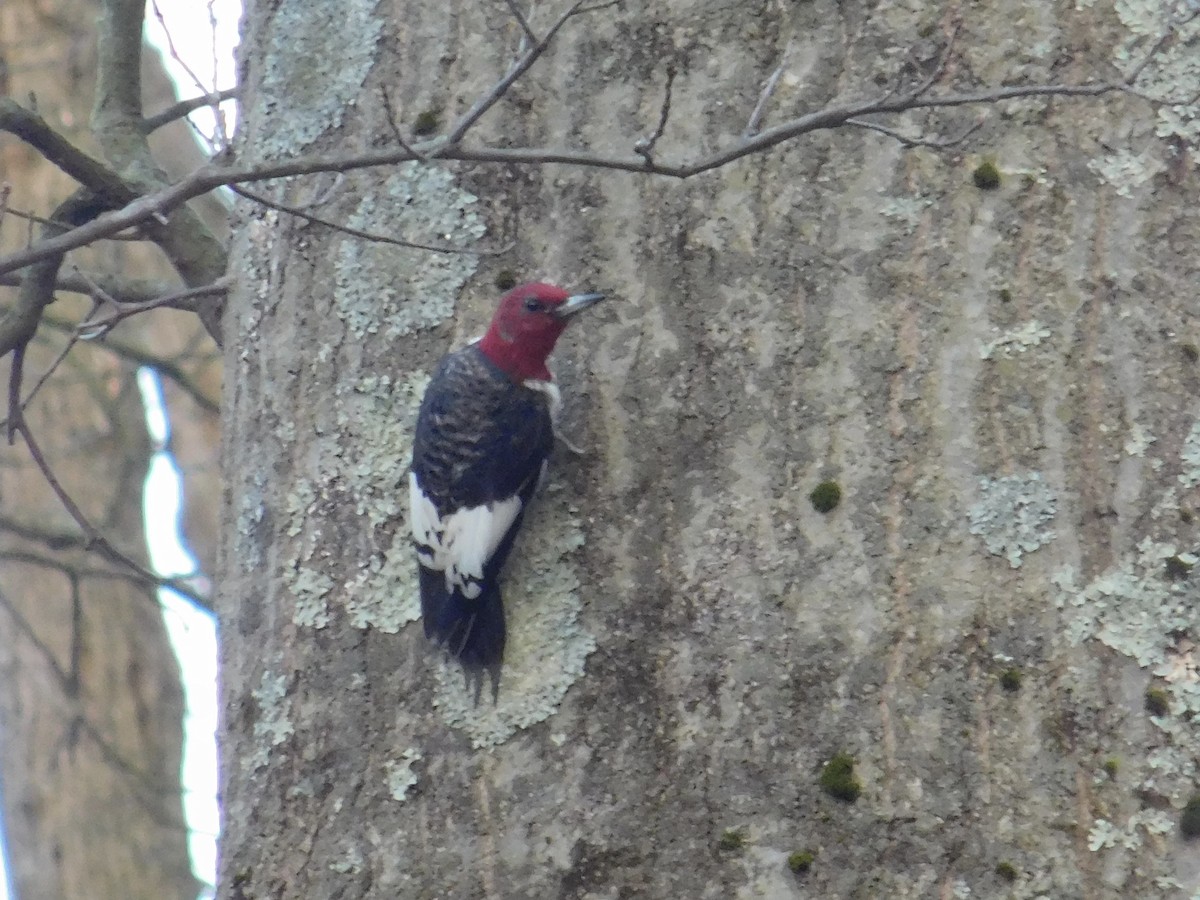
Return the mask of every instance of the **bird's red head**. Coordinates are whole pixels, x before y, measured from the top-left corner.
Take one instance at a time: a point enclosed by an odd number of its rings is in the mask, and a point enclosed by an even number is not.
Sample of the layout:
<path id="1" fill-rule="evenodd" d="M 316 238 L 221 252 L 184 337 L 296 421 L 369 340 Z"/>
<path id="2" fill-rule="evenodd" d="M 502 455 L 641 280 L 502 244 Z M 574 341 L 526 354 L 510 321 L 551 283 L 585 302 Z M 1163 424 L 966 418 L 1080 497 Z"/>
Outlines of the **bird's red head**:
<path id="1" fill-rule="evenodd" d="M 530 379 L 547 380 L 551 378 L 546 362 L 557 340 L 574 314 L 599 302 L 604 295 L 595 293 L 571 295 L 559 288 L 545 283 L 529 283 L 512 289 L 502 297 L 489 329 L 481 341 L 479 349 L 517 383 Z"/>

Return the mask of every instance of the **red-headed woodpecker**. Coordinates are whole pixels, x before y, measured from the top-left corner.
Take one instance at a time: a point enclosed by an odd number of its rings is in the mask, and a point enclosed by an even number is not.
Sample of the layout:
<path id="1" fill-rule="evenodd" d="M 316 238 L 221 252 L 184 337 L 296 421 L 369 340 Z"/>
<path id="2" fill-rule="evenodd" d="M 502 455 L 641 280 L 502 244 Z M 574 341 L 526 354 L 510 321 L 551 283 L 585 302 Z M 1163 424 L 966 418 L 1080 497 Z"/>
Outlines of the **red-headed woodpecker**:
<path id="1" fill-rule="evenodd" d="M 445 647 L 480 689 L 485 669 L 496 693 L 506 637 L 505 619 L 498 579 L 528 505 L 546 469 L 554 438 L 554 421 L 562 401 L 546 361 L 571 317 L 603 299 L 602 293 L 570 294 L 549 284 L 535 283 L 516 287 L 504 295 L 484 337 L 444 357 L 435 370 L 424 396 L 417 421 L 410 478 L 411 524 L 417 556 L 425 636 Z"/>

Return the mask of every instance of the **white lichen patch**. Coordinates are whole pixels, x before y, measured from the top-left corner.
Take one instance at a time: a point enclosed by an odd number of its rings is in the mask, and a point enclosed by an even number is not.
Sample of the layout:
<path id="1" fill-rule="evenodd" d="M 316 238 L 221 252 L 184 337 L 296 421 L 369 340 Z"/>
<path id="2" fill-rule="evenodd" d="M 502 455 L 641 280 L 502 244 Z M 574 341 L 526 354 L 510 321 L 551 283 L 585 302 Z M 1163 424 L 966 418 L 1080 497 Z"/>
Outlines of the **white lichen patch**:
<path id="1" fill-rule="evenodd" d="M 343 603 L 355 628 L 372 627 L 391 634 L 420 616 L 416 572 L 407 522 L 408 476 L 415 419 L 429 375 L 418 371 L 396 379 L 385 375 L 367 375 L 338 392 L 336 441 L 325 444 L 319 469 L 339 472 L 337 480 L 299 480 L 285 503 L 284 531 L 293 541 L 283 577 L 294 599 L 292 622 L 301 627 L 322 628 L 331 622 L 330 603 Z M 309 522 L 317 517 L 318 507 L 349 504 L 361 525 L 361 542 L 331 549 Z M 361 556 L 351 561 L 353 576 L 339 583 L 328 571 L 348 554 Z"/>
<path id="2" fill-rule="evenodd" d="M 477 749 L 501 744 L 519 730 L 543 721 L 555 712 L 568 689 L 582 676 L 586 659 L 596 646 L 595 638 L 579 622 L 583 604 L 579 592 L 580 580 L 569 556 L 585 542 L 581 526 L 562 496 L 551 487 L 535 500 L 525 527 L 513 551 L 502 586 L 506 612 L 508 635 L 498 701 L 492 704 L 487 684 L 477 706 L 474 691 L 467 687 L 461 667 L 445 657 L 436 664 L 435 704 L 447 723 L 466 732 Z"/>
<path id="3" fill-rule="evenodd" d="M 1048 526 L 1056 514 L 1057 497 L 1039 471 L 996 478 L 984 477 L 979 478 L 980 499 L 969 509 L 970 533 L 982 537 L 989 552 L 1007 558 L 1012 568 L 1020 568 L 1022 554 L 1034 551 L 1054 538 L 1056 532 Z"/>
<path id="4" fill-rule="evenodd" d="M 336 585 L 327 574 L 306 566 L 296 571 L 288 581 L 294 599 L 293 612 L 293 622 L 300 627 L 324 628 L 330 622 L 326 598 Z"/>
<path id="5" fill-rule="evenodd" d="M 1196 636 L 1200 634 L 1200 587 L 1190 578 L 1170 578 L 1168 562 L 1186 567 L 1200 560 L 1192 553 L 1179 553 L 1175 546 L 1145 538 L 1134 554 L 1081 589 L 1076 586 L 1072 570 L 1061 571 L 1054 579 L 1059 588 L 1058 604 L 1066 614 L 1065 638 L 1076 644 L 1093 639 L 1127 657 L 1159 679 L 1158 686 L 1168 695 L 1168 714 L 1149 718 L 1160 734 L 1158 743 L 1148 756 L 1141 788 L 1165 795 L 1180 807 L 1199 774 L 1200 732 L 1193 723 L 1200 717 L 1200 657 L 1197 653 Z"/>
<path id="6" fill-rule="evenodd" d="M 1143 457 L 1145 452 L 1156 439 L 1153 435 L 1148 432 L 1139 424 L 1135 422 L 1131 427 L 1129 435 L 1123 447 L 1125 453 L 1130 456 L 1137 457 Z"/>
<path id="7" fill-rule="evenodd" d="M 283 579 L 293 599 L 292 621 L 299 627 L 325 628 L 329 621 L 326 598 L 335 586 L 333 579 L 324 571 L 311 562 L 319 544 L 319 532 L 305 526 L 319 499 L 318 489 L 307 478 L 296 481 L 293 491 L 285 499 L 284 532 L 290 540 L 290 559 L 283 569 Z"/>
<path id="8" fill-rule="evenodd" d="M 1191 488 L 1200 485 L 1200 419 L 1193 426 L 1185 440 L 1181 453 L 1181 462 L 1183 466 L 1183 470 L 1178 477 L 1179 482 L 1187 488 Z"/>
<path id="9" fill-rule="evenodd" d="M 401 753 L 400 757 L 387 762 L 385 768 L 389 792 L 393 799 L 397 801 L 403 801 L 412 787 L 416 785 L 418 778 L 413 766 L 423 759 L 423 755 L 417 748 L 409 747 Z"/>
<path id="10" fill-rule="evenodd" d="M 1089 161 L 1088 168 L 1113 187 L 1118 196 L 1131 197 L 1133 189 L 1150 181 L 1166 168 L 1165 163 L 1153 152 L 1148 150 L 1137 154 L 1123 148 Z"/>
<path id="11" fill-rule="evenodd" d="M 342 487 L 370 535 L 386 524 L 386 545 L 370 547 L 355 576 L 346 586 L 344 604 L 354 628 L 371 627 L 391 634 L 420 616 L 416 568 L 408 522 L 408 475 L 417 410 L 429 379 L 425 372 L 414 372 L 400 378 L 370 375 L 363 377 L 337 405 Z"/>
<path id="12" fill-rule="evenodd" d="M 255 94 L 258 115 L 251 117 L 261 123 L 255 146 L 267 159 L 297 153 L 331 128 L 341 125 L 346 109 L 353 105 L 377 55 L 377 45 L 383 30 L 383 19 L 374 12 L 374 2 L 343 3 L 330 0 L 281 0 L 270 19 L 270 31 L 266 38 L 262 79 Z M 317 59 L 337 60 L 336 65 L 315 65 Z"/>
<path id="13" fill-rule="evenodd" d="M 980 351 L 981 359 L 988 360 L 997 357 L 1012 358 L 1040 344 L 1052 334 L 1051 330 L 1036 319 L 1001 334 L 995 339 L 982 345 Z"/>
<path id="14" fill-rule="evenodd" d="M 1171 816 L 1161 810 L 1145 809 L 1132 814 L 1123 824 L 1118 824 L 1103 818 L 1096 819 L 1088 835 L 1088 848 L 1093 852 L 1119 846 L 1128 850 L 1135 850 L 1142 846 L 1146 835 L 1166 835 L 1175 830 L 1175 824 Z"/>
<path id="15" fill-rule="evenodd" d="M 929 206 L 933 203 L 932 199 L 920 197 L 890 197 L 880 206 L 880 213 L 884 216 L 901 222 L 911 227 L 916 225 Z"/>
<path id="16" fill-rule="evenodd" d="M 354 338 L 376 335 L 392 339 L 435 326 L 450 316 L 460 291 L 478 267 L 477 257 L 471 253 L 436 253 L 348 237 L 343 240 L 335 262 L 335 302 L 338 314 Z M 379 191 L 366 194 L 348 223 L 352 227 L 412 241 L 470 250 L 487 229 L 477 207 L 478 198 L 459 187 L 448 170 L 415 162 L 400 166 Z"/>
<path id="17" fill-rule="evenodd" d="M 1157 543 L 1148 538 L 1139 545 L 1137 555 L 1103 574 L 1082 590 L 1074 590 L 1072 573 L 1068 569 L 1057 578 L 1063 591 L 1059 598 L 1059 605 L 1075 613 L 1068 625 L 1067 635 L 1075 644 L 1093 638 L 1134 659 L 1141 667 L 1154 668 L 1166 662 L 1168 648 L 1172 643 L 1168 633 L 1196 625 L 1198 612 L 1190 607 L 1182 583 L 1171 582 L 1164 575 L 1167 560 L 1179 554 L 1174 545 Z"/>
<path id="18" fill-rule="evenodd" d="M 255 743 L 249 759 L 252 771 L 267 765 L 272 748 L 283 743 L 294 733 L 294 728 L 285 708 L 287 678 L 282 675 L 276 676 L 265 670 L 261 678 L 259 687 L 251 691 L 258 708 L 258 715 L 253 728 Z"/>
<path id="19" fill-rule="evenodd" d="M 354 846 L 345 846 L 342 850 L 340 857 L 328 864 L 330 870 L 342 875 L 354 875 L 362 871 L 365 861 L 361 850 Z"/>
<path id="20" fill-rule="evenodd" d="M 255 473 L 251 481 L 237 502 L 237 512 L 235 527 L 243 571 L 248 572 L 253 571 L 261 567 L 263 559 L 261 540 L 257 533 L 265 520 L 266 512 L 265 490 L 266 480 L 262 473 Z"/>
<path id="21" fill-rule="evenodd" d="M 363 517 L 372 529 L 408 514 L 408 476 L 416 418 L 429 377 L 427 373 L 417 371 L 395 379 L 387 375 L 367 375 L 358 380 L 347 393 L 340 394 L 337 401 L 338 455 L 341 462 L 342 489 L 348 491 L 357 515 Z"/>
<path id="22" fill-rule="evenodd" d="M 396 537 L 389 549 L 373 555 L 359 575 L 347 585 L 345 605 L 352 626 L 358 628 L 370 627 L 385 633 L 396 634 L 408 622 L 416 621 L 420 616 L 420 608 L 415 558 L 406 523 L 397 530 Z"/>
<path id="23" fill-rule="evenodd" d="M 1200 137 L 1200 56 L 1195 51 L 1195 43 L 1200 34 L 1200 20 L 1189 17 L 1195 0 L 1115 0 L 1114 9 L 1123 25 L 1131 32 L 1131 38 L 1115 52 L 1114 59 L 1118 67 L 1128 76 L 1145 61 L 1147 49 L 1173 29 L 1173 39 L 1156 48 L 1154 59 L 1140 71 L 1136 86 L 1137 90 L 1158 101 L 1156 133 L 1159 137 L 1177 137 L 1193 145 Z"/>

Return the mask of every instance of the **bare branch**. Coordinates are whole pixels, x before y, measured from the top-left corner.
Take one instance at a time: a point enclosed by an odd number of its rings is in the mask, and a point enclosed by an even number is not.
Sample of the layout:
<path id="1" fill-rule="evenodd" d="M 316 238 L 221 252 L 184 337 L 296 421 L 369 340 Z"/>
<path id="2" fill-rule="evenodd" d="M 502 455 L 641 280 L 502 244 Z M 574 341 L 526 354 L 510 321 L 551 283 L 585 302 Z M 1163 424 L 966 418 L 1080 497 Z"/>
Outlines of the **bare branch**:
<path id="1" fill-rule="evenodd" d="M 12 534 L 29 541 L 41 544 L 51 551 L 57 552 L 75 549 L 85 549 L 85 541 L 78 533 L 74 532 L 52 530 L 46 527 L 32 525 L 0 514 L 0 531 Z"/>
<path id="2" fill-rule="evenodd" d="M 225 296 L 234 281 L 231 276 L 225 276 L 213 284 L 180 290 L 143 302 L 129 303 L 120 301 L 107 294 L 99 284 L 92 283 L 93 294 L 117 308 L 115 312 L 101 319 L 88 318 L 78 324 L 76 331 L 81 339 L 92 340 L 106 334 L 120 322 L 132 316 L 155 309 L 167 307 L 192 311 L 196 309 L 196 304 L 187 302 L 202 297 Z"/>
<path id="3" fill-rule="evenodd" d="M 791 51 L 790 41 L 781 56 L 779 64 L 767 80 L 743 132 L 743 138 L 750 138 L 758 132 L 768 102 L 775 90 L 778 82 L 786 66 L 788 57 Z"/>
<path id="4" fill-rule="evenodd" d="M 177 49 L 172 35 L 165 18 L 156 0 L 151 0 L 151 8 L 166 38 L 168 50 L 172 58 L 188 75 L 197 89 L 207 92 L 207 87 L 203 80 L 197 75 Z M 218 126 L 215 134 L 211 137 L 204 135 L 197 130 L 205 142 L 212 149 L 223 150 L 227 143 L 227 139 L 216 93 L 209 91 L 208 96 L 208 104 L 202 104 L 211 107 Z"/>
<path id="5" fill-rule="evenodd" d="M 908 136 L 894 129 L 869 121 L 858 119 L 848 119 L 844 124 L 851 126 L 873 131 L 894 139 L 904 146 L 909 148 L 922 147 L 939 150 L 953 147 L 962 143 L 982 126 L 983 120 L 979 118 L 956 137 L 941 139 Z"/>
<path id="6" fill-rule="evenodd" d="M 1156 57 L 1176 38 L 1179 29 L 1200 16 L 1200 8 L 1194 8 L 1186 15 L 1182 16 L 1169 24 L 1162 34 L 1158 37 L 1144 57 L 1130 72 L 1127 76 L 1124 83 L 1128 86 L 1132 86 L 1152 61 Z"/>
<path id="7" fill-rule="evenodd" d="M 463 114 L 451 129 L 445 139 L 445 144 L 449 146 L 459 143 L 468 130 L 497 102 L 502 98 L 512 84 L 517 80 L 540 58 L 563 25 L 580 10 L 582 0 L 575 0 L 555 22 L 543 38 L 535 42 L 511 67 L 504 77 L 487 93 L 478 99 L 467 112 Z"/>
<path id="8" fill-rule="evenodd" d="M 45 642 L 41 640 L 34 628 L 3 592 L 0 592 L 0 607 L 6 611 L 16 629 L 40 655 L 65 692 L 70 680 L 67 673 L 59 663 L 56 655 Z M 0 559 L 39 564 L 30 560 L 23 559 L 17 554 L 0 553 Z M 61 571 L 63 567 L 55 565 L 50 567 L 56 568 Z"/>
<path id="9" fill-rule="evenodd" d="M 44 309 L 54 299 L 54 289 L 62 259 L 62 253 L 44 256 L 24 275 L 15 304 L 6 310 L 0 320 L 0 357 L 27 344 L 35 332 Z M 53 218 L 59 222 L 77 225 L 93 219 L 103 210 L 110 207 L 108 203 L 85 190 L 79 190 L 56 208 Z M 68 224 L 47 225 L 43 230 L 50 240 L 73 233 Z"/>
<path id="10" fill-rule="evenodd" d="M 381 85 L 380 90 L 385 115 L 395 140 L 400 147 L 411 154 L 416 159 L 426 162 L 426 157 L 413 149 L 403 136 L 397 122 L 389 94 L 385 86 Z"/>
<path id="11" fill-rule="evenodd" d="M 539 41 L 536 35 L 533 31 L 526 17 L 517 4 L 516 0 L 505 0 L 510 11 L 519 24 L 530 44 L 536 45 Z"/>
<path id="12" fill-rule="evenodd" d="M 24 412 L 42 387 L 63 362 L 80 338 L 77 334 L 72 334 L 64 347 L 25 397 L 20 401 L 20 409 Z M 9 407 L 11 410 L 19 395 L 19 378 L 12 378 L 10 382 L 10 390 Z M 18 368 L 17 355 L 23 355 L 25 347 L 20 347 L 14 355 L 14 374 Z M 9 444 L 13 442 L 13 435 L 10 428 L 8 435 Z M 16 390 L 13 393 L 13 382 L 18 382 Z M 93 312 L 94 312 L 98 304 L 93 304 Z M 8 428 L 8 420 L 6 419 L 5 424 Z"/>
<path id="13" fill-rule="evenodd" d="M 0 98 L 0 130 L 11 133 L 34 148 L 46 159 L 76 181 L 94 192 L 111 200 L 114 206 L 130 203 L 138 193 L 106 165 L 78 148 L 52 128 L 35 112 L 25 109 L 10 98 Z"/>
<path id="14" fill-rule="evenodd" d="M 60 556 L 47 556 L 28 551 L 12 550 L 0 550 L 0 560 L 3 560 L 57 570 L 67 575 L 83 579 L 103 579 L 124 581 L 150 588 L 163 588 L 176 591 L 200 607 L 208 609 L 207 599 L 186 585 L 180 586 L 180 579 L 157 578 L 153 581 L 148 581 L 134 572 L 90 567 L 77 567 L 64 562 Z M 0 602 L 4 602 L 1 595 Z"/>
<path id="15" fill-rule="evenodd" d="M 96 100 L 92 118 L 93 129 L 106 157 L 120 172 L 128 174 L 135 188 L 134 197 L 166 188 L 171 182 L 155 161 L 142 126 L 140 67 L 145 0 L 104 0 L 98 22 L 98 54 Z M 147 233 L 166 255 L 185 283 L 194 286 L 210 284 L 224 274 L 227 264 L 226 249 L 191 209 L 181 205 L 172 209 L 174 215 L 168 220 L 163 209 L 154 208 L 144 220 Z M 211 304 L 197 310 L 202 322 L 218 342 L 220 334 L 220 304 Z M 128 205 L 138 203 L 135 199 L 123 201 Z"/>
<path id="16" fill-rule="evenodd" d="M 85 549 L 95 551 L 109 561 L 124 567 L 146 584 L 170 588 L 186 596 L 197 604 L 207 608 L 207 601 L 198 594 L 182 579 L 164 579 L 149 571 L 115 548 L 89 521 L 58 480 L 33 436 L 18 404 L 15 409 L 10 409 L 10 428 L 21 435 L 32 459 L 61 503 L 86 536 Z"/>
<path id="17" fill-rule="evenodd" d="M 14 443 L 16 432 L 16 423 L 20 417 L 22 408 L 20 399 L 23 376 L 24 359 L 26 343 L 22 343 L 15 347 L 12 356 L 8 392 L 7 404 L 10 412 L 6 422 L 6 440 L 10 446 Z"/>
<path id="18" fill-rule="evenodd" d="M 93 286 L 98 285 L 104 292 L 122 303 L 147 303 L 177 290 L 173 286 L 147 279 L 124 280 L 106 273 L 87 273 L 77 270 L 72 273 L 58 275 L 54 287 L 55 291 L 62 291 L 92 296 Z M 0 275 L 0 286 L 15 287 L 21 284 L 22 279 L 20 273 L 9 273 Z M 215 284 L 210 286 L 215 294 L 217 292 Z"/>
<path id="19" fill-rule="evenodd" d="M 1033 97 L 1076 96 L 1096 96 L 1117 91 L 1119 87 L 1108 82 L 1079 85 L 1017 85 L 930 97 L 920 97 L 921 86 L 906 96 L 886 101 L 870 100 L 826 108 L 778 125 L 732 147 L 690 164 L 656 167 L 656 173 L 685 178 L 726 165 L 745 156 L 762 151 L 805 134 L 845 126 L 848 120 L 874 113 L 897 113 L 915 109 L 930 109 L 994 103 L 1006 100 Z"/>
<path id="20" fill-rule="evenodd" d="M 64 231 L 71 227 L 69 223 L 65 223 L 25 211 L 9 208 L 1 212 L 5 214 L 34 224 L 67 226 Z M 128 231 L 108 236 L 105 240 L 117 242 L 143 242 L 148 240 L 147 236 L 141 232 L 140 228 L 136 226 Z"/>
<path id="21" fill-rule="evenodd" d="M 663 100 L 661 105 L 659 119 L 656 129 L 651 135 L 636 142 L 633 147 L 635 153 L 642 156 L 648 166 L 653 166 L 653 151 L 658 140 L 662 137 L 669 118 L 671 104 L 673 83 L 677 73 L 675 63 L 669 63 L 667 69 Z"/>
<path id="22" fill-rule="evenodd" d="M 908 98 L 914 100 L 925 95 L 943 76 L 949 64 L 956 40 L 961 30 L 962 24 L 961 19 L 957 19 L 954 23 L 945 45 L 931 74 L 907 94 Z"/>
<path id="23" fill-rule="evenodd" d="M 245 167 L 205 166 L 175 184 L 136 199 L 117 212 L 107 214 L 62 236 L 44 240 L 0 260 L 0 276 L 52 255 L 83 246 L 164 213 L 217 187 L 323 172 L 342 172 L 395 164 L 416 159 L 418 153 L 445 160 L 521 165 L 559 164 L 686 179 L 813 132 L 844 127 L 848 120 L 874 114 L 892 114 L 918 109 L 950 108 L 1037 97 L 1094 97 L 1125 89 L 1123 85 L 1105 82 L 1081 84 L 1013 85 L 933 96 L 913 96 L 923 90 L 922 84 L 905 96 L 868 99 L 828 107 L 784 122 L 700 159 L 675 163 L 648 162 L 643 158 L 602 156 L 580 150 L 545 148 L 509 148 L 452 144 L 443 139 L 418 144 L 410 149 L 388 149 L 357 155 L 304 156 Z"/>
<path id="24" fill-rule="evenodd" d="M 93 344 L 135 364 L 154 368 L 161 377 L 173 383 L 186 394 L 204 411 L 214 415 L 219 414 L 219 403 L 210 397 L 191 377 L 179 363 L 148 352 L 136 346 L 116 339 L 108 335 L 101 340 Z M 69 336 L 77 335 L 78 327 L 76 323 L 47 314 L 42 321 L 46 327 Z"/>
<path id="25" fill-rule="evenodd" d="M 189 115 L 193 112 L 208 106 L 214 106 L 226 101 L 236 99 L 239 92 L 236 88 L 232 88 L 181 101 L 154 115 L 143 119 L 141 125 L 143 133 L 148 134 L 172 122 Z"/>
<path id="26" fill-rule="evenodd" d="M 168 51 L 173 59 L 178 63 L 191 79 L 195 87 L 200 90 L 206 90 L 206 86 L 203 80 L 193 71 L 176 47 L 165 17 L 158 4 L 157 0 L 151 0 L 151 6 L 154 16 L 161 27 L 167 41 Z"/>
<path id="27" fill-rule="evenodd" d="M 141 99 L 142 86 L 141 73 L 142 27 L 144 16 L 144 0 L 104 0 L 98 22 L 98 50 L 97 83 L 92 120 L 93 130 L 107 159 L 119 169 L 126 170 L 143 145 Z"/>

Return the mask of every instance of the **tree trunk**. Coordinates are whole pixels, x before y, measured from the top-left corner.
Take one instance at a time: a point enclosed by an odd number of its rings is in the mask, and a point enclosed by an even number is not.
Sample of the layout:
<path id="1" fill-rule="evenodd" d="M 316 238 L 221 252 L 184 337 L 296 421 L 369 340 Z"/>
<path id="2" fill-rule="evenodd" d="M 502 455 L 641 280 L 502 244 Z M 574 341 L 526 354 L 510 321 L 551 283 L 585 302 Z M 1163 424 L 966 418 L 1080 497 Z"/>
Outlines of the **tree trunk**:
<path id="1" fill-rule="evenodd" d="M 23 900 L 99 897 L 194 898 L 199 887 L 190 867 L 179 783 L 184 705 L 178 667 L 154 592 L 83 548 L 83 536 L 20 441 L 0 454 L 0 780 L 8 860 L 17 897 Z M 204 393 L 218 377 L 209 346 L 197 349 L 200 326 L 193 315 L 130 320 L 108 340 L 76 345 L 27 408 L 28 421 L 49 463 L 71 497 L 111 543 L 144 561 L 142 486 L 151 449 L 135 378 L 139 362 L 150 356 L 171 360 Z M 86 131 L 94 83 L 96 2 L 20 2 L 0 4 L 4 93 L 22 99 L 33 97 L 41 114 L 65 135 L 95 153 Z M 0 139 L 0 172 L 12 189 L 7 208 L 47 215 L 75 187 L 27 146 L 4 134 Z M 84 300 L 64 294 L 50 311 L 25 357 L 25 397 L 67 344 L 69 327 L 54 324 L 79 320 L 90 308 Z M 70 257 L 85 271 L 116 271 L 127 277 L 166 278 L 160 255 L 139 246 L 110 244 Z M 206 439 L 211 460 L 215 415 L 180 403 L 175 416 L 174 446 L 197 460 Z M 9 214 L 3 219 L 0 243 L 6 253 L 25 245 L 38 228 Z M 147 101 L 157 110 L 174 99 L 156 56 L 151 59 Z M 5 365 L 0 390 L 7 399 L 9 370 Z M 210 464 L 207 493 L 217 494 Z M 204 519 L 197 517 L 193 533 L 205 533 Z M 16 291 L 0 287 L 6 305 Z"/>
<path id="2" fill-rule="evenodd" d="M 273 184 L 273 197 L 361 229 L 481 251 L 512 246 L 499 256 L 437 255 L 373 243 L 247 205 L 236 225 L 232 269 L 243 274 L 227 314 L 224 548 L 222 580 L 225 840 L 221 879 L 224 897 L 1183 897 L 1200 887 L 1200 861 L 1179 835 L 1179 811 L 1196 787 L 1197 731 L 1195 524 L 1200 457 L 1194 251 L 1200 205 L 1189 150 L 1146 102 L 1119 94 L 1107 99 L 1020 100 L 991 107 L 967 145 L 939 152 L 859 129 L 822 132 L 685 182 L 571 167 L 422 164 Z M 1115 78 L 1114 59 L 1150 47 L 1129 5 L 1040 3 L 945 8 L 932 4 L 706 3 L 605 6 L 573 20 L 467 141 L 624 154 L 656 130 L 671 69 L 670 116 L 653 152 L 660 160 L 689 159 L 738 141 L 770 73 L 781 67 L 763 125 L 928 76 L 961 16 L 965 17 L 942 86 Z M 504 582 L 511 636 L 498 703 L 473 706 L 457 669 L 426 644 L 418 624 L 405 483 L 412 421 L 426 375 L 442 352 L 482 331 L 508 273 L 613 295 L 563 339 L 556 357 L 570 433 L 585 455 L 558 454 Z M 409 2 L 367 8 L 289 0 L 247 8 L 242 162 L 393 142 L 380 94 L 387 87 L 401 132 L 448 124 L 504 75 L 522 36 L 506 5 Z M 951 137 L 972 123 L 977 108 L 880 120 L 906 135 Z M 1196 74 L 1172 50 L 1157 80 L 1182 98 L 1197 94 Z M 536 3 L 529 16 L 540 35 L 561 9 Z"/>

